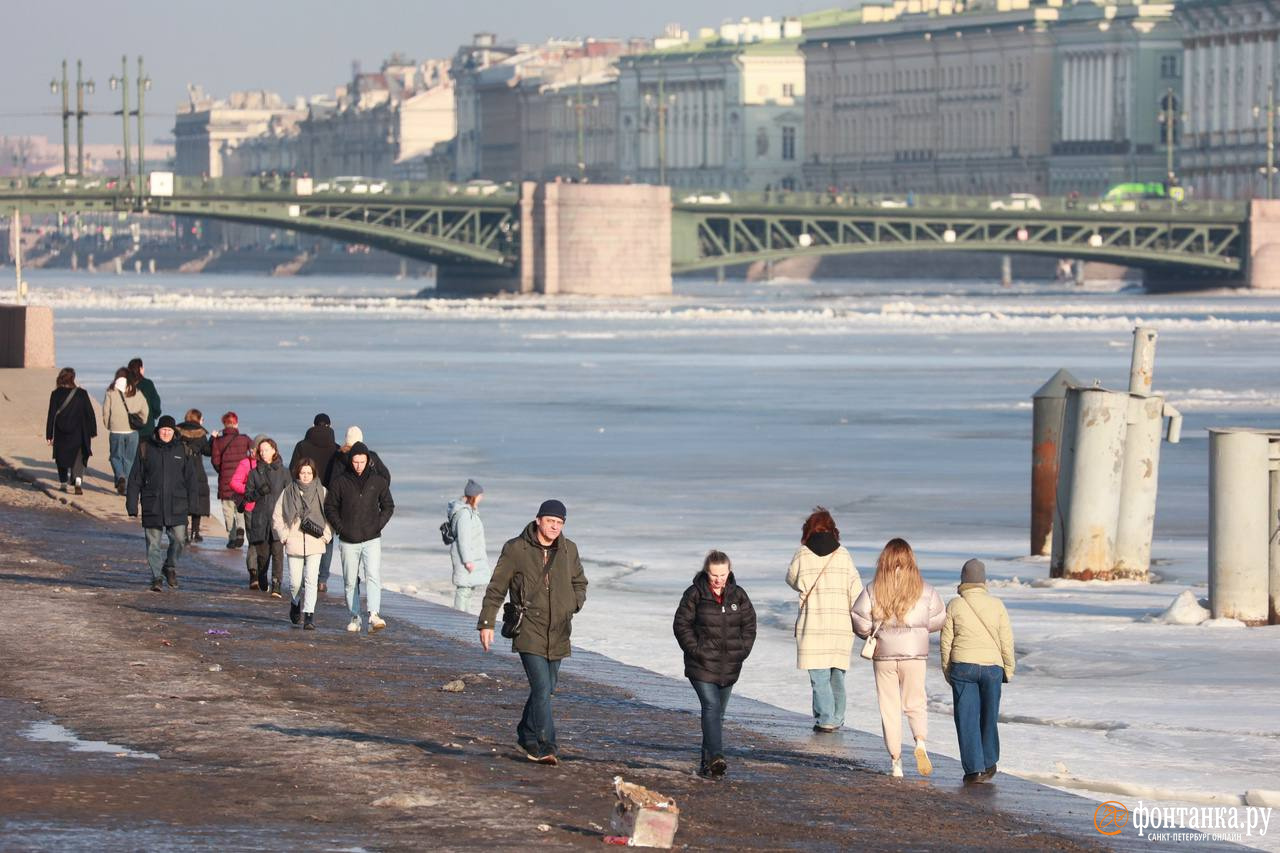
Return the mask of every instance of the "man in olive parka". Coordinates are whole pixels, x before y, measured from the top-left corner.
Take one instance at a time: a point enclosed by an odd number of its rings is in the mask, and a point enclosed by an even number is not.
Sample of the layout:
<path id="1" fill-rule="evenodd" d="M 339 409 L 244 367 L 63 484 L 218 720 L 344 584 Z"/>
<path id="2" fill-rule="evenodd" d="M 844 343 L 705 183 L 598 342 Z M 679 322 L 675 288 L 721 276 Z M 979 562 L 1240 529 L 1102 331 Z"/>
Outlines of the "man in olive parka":
<path id="1" fill-rule="evenodd" d="M 537 517 L 518 536 L 505 543 L 486 591 L 477 627 L 483 648 L 488 651 L 493 640 L 495 619 L 509 591 L 513 602 L 525 608 L 518 635 L 513 638 L 512 649 L 519 654 L 531 687 L 517 731 L 518 744 L 530 760 L 553 765 L 558 764 L 556 736 L 551 704 L 562 659 L 570 655 L 571 620 L 585 602 L 587 583 L 576 545 L 561 534 L 567 513 L 562 502 L 548 499 L 540 506 Z"/>

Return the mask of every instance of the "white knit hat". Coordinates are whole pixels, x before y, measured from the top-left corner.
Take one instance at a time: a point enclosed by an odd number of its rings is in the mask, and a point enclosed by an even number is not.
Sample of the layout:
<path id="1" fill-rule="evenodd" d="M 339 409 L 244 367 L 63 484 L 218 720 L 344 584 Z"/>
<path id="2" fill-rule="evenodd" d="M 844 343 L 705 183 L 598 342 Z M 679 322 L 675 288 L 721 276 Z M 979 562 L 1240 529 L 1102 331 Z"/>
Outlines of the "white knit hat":
<path id="1" fill-rule="evenodd" d="M 344 444 L 349 446 L 361 441 L 363 441 L 363 434 L 361 429 L 357 426 L 350 426 L 346 432 Z"/>

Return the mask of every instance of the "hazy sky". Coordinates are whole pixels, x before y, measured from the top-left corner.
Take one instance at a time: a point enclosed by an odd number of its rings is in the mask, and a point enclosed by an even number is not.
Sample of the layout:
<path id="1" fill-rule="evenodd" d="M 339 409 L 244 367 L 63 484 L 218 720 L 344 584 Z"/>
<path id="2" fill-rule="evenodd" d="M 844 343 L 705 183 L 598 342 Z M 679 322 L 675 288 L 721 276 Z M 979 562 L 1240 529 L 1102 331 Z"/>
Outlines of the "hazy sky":
<path id="1" fill-rule="evenodd" d="M 353 59 L 370 71 L 395 50 L 412 58 L 447 57 L 479 31 L 496 32 L 502 41 L 539 41 L 547 37 L 656 35 L 668 21 L 693 29 L 744 16 L 785 15 L 851 4 L 852 0 L 598 0 L 367 0 L 223 0 L 219 3 L 184 0 L 118 0 L 114 2 L 3 0 L 4 47 L 0 54 L 0 136 L 34 134 L 61 140 L 60 97 L 49 92 L 49 81 L 60 74 L 60 60 L 69 59 L 73 110 L 75 59 L 84 59 L 85 74 L 98 84 L 85 108 L 94 114 L 119 109 L 120 93 L 109 90 L 108 78 L 120 72 L 120 55 L 128 54 L 131 80 L 140 53 L 153 83 L 146 107 L 148 140 L 170 134 L 175 106 L 184 99 L 188 82 L 220 96 L 237 89 L 265 88 L 290 99 L 329 91 L 348 80 Z M 120 120 L 107 114 L 86 118 L 86 142 L 113 142 L 119 138 Z M 131 108 L 137 91 L 130 89 Z"/>

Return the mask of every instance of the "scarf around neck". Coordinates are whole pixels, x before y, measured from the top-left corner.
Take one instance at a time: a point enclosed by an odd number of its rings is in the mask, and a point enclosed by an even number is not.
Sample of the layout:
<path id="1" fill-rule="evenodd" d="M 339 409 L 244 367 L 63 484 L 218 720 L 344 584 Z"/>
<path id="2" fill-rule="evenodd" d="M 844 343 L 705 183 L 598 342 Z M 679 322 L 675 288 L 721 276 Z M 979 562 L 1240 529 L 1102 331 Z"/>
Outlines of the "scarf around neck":
<path id="1" fill-rule="evenodd" d="M 304 517 L 321 527 L 326 525 L 322 507 L 323 499 L 323 487 L 318 479 L 314 479 L 306 485 L 296 481 L 282 494 L 283 505 L 282 514 L 285 524 L 290 527 Z"/>

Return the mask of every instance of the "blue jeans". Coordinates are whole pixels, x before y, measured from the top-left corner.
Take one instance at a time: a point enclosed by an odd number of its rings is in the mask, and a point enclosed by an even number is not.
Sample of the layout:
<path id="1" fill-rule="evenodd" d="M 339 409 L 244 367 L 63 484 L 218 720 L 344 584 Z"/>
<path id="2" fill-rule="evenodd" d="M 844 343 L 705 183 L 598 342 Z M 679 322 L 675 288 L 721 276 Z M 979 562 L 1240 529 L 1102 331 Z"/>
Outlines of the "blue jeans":
<path id="1" fill-rule="evenodd" d="M 979 772 L 997 764 L 999 757 L 999 742 L 997 726 L 1003 674 L 1003 668 L 997 665 L 984 665 L 965 663 L 953 663 L 950 668 L 950 678 L 953 695 L 953 711 L 963 769 L 966 774 Z"/>
<path id="2" fill-rule="evenodd" d="M 690 679 L 701 705 L 701 728 L 702 732 L 701 763 L 704 768 L 715 758 L 723 755 L 722 732 L 723 722 L 733 685 L 723 686 L 712 683 Z"/>
<path id="3" fill-rule="evenodd" d="M 109 458 L 115 479 L 128 479 L 133 464 L 136 458 L 139 441 L 138 433 L 134 431 L 127 433 L 117 433 L 113 432 L 109 434 Z"/>
<path id="4" fill-rule="evenodd" d="M 153 582 L 161 580 L 163 569 L 176 569 L 176 563 L 183 551 L 183 544 L 185 540 L 185 524 L 165 527 L 144 527 L 144 533 L 146 541 L 148 562 Z M 162 545 L 163 537 L 167 533 L 169 541 L 167 549 Z"/>
<path id="5" fill-rule="evenodd" d="M 365 584 L 368 613 L 379 613 L 381 593 L 380 568 L 381 549 L 380 537 L 359 543 L 341 542 L 339 546 L 342 560 L 346 602 L 350 615 L 354 618 L 361 616 L 359 583 L 362 578 Z"/>
<path id="6" fill-rule="evenodd" d="M 536 757 L 556 754 L 558 750 L 550 696 L 555 692 L 561 661 L 548 659 L 536 654 L 521 652 L 520 658 L 530 685 L 530 692 L 517 728 L 518 743 L 528 753 Z"/>
<path id="7" fill-rule="evenodd" d="M 817 725 L 838 727 L 843 726 L 846 702 L 845 685 L 845 671 L 837 667 L 827 669 L 809 669 L 808 673 L 811 681 L 813 712 Z"/>

